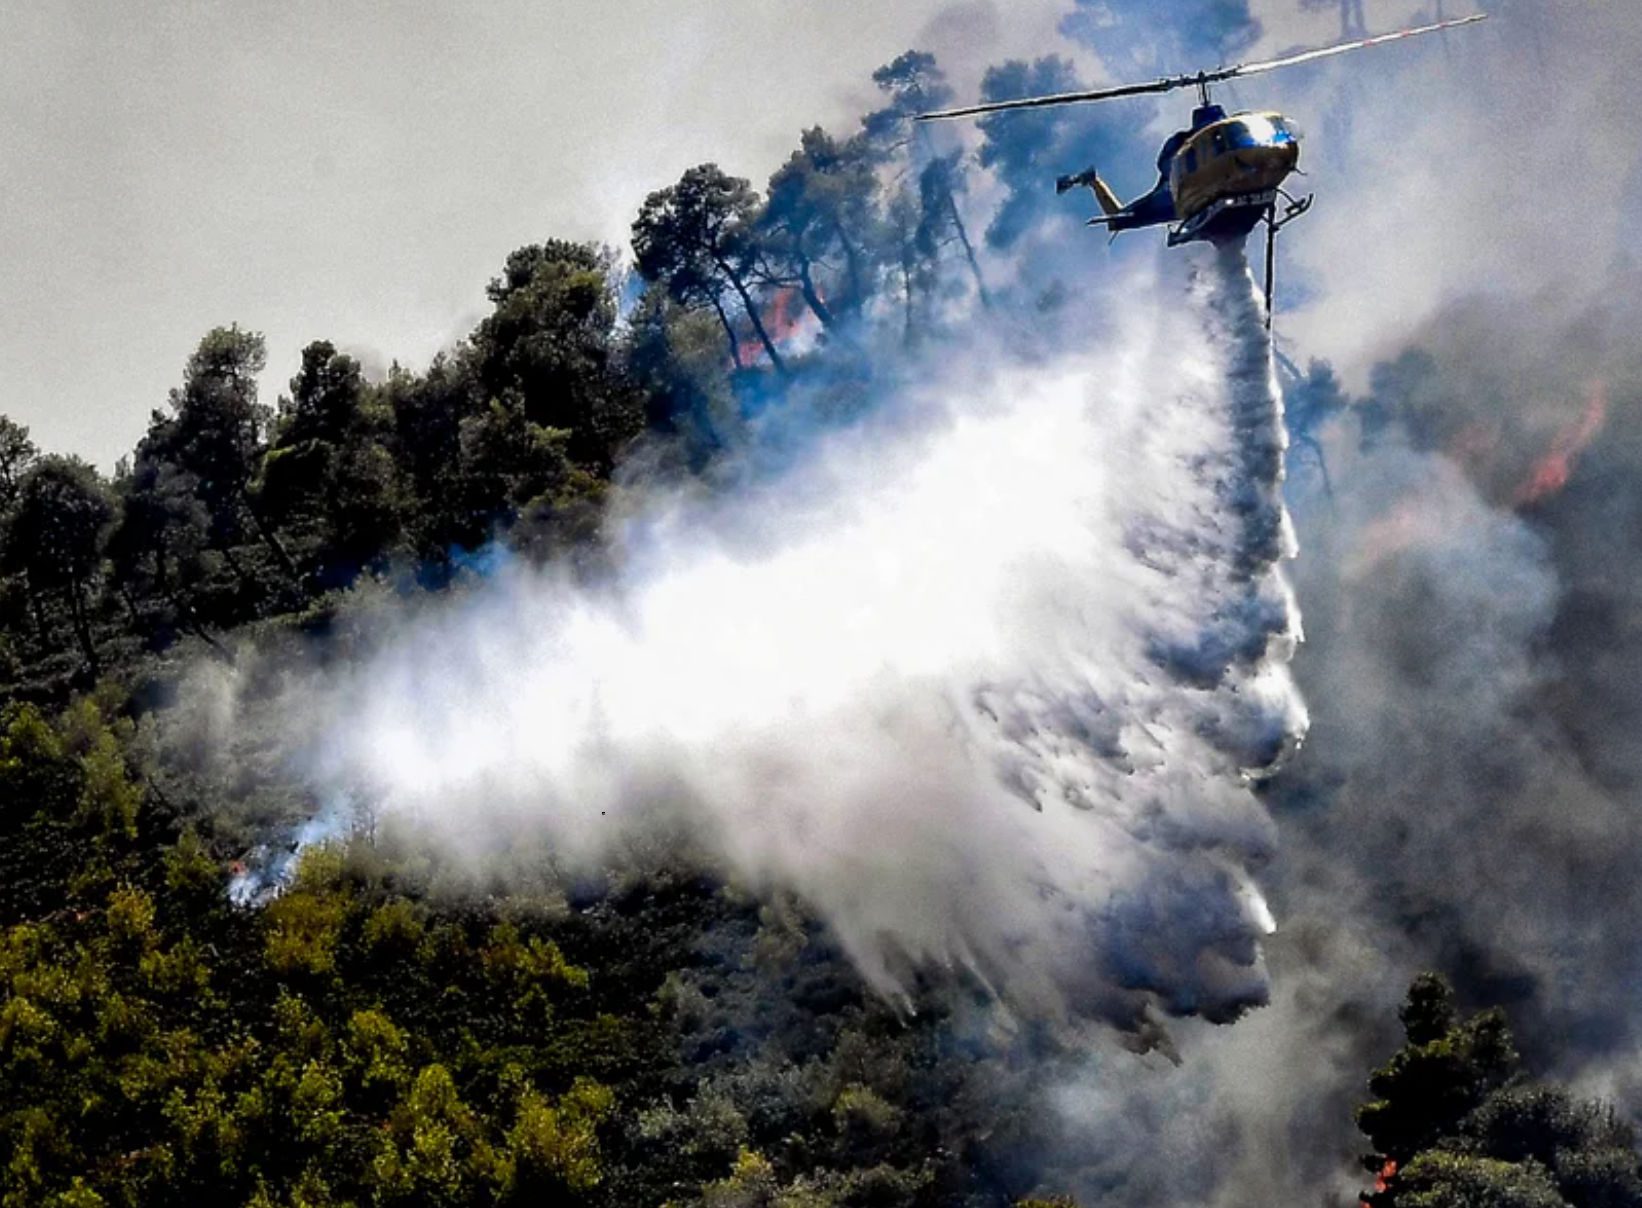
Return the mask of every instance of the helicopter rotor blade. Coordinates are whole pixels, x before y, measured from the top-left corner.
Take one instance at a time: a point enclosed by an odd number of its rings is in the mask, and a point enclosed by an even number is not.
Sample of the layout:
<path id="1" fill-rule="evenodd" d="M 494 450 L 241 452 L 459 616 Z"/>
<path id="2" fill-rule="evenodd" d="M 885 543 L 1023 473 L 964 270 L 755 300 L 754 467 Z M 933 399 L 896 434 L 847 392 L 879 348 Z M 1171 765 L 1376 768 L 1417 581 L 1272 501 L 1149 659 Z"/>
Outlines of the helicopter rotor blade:
<path id="1" fill-rule="evenodd" d="M 1052 94 L 968 106 L 915 115 L 915 121 L 932 121 L 1014 110 L 1090 102 L 1142 94 L 1164 92 L 1195 83 L 1197 76 L 1164 77 L 1154 81 L 1095 90 Z"/>
<path id="2" fill-rule="evenodd" d="M 1300 52 L 1279 58 L 1194 73 L 1168 76 L 1152 81 L 1093 90 L 1053 94 L 966 106 L 916 115 L 915 120 L 923 122 L 1026 109 L 1085 103 L 1200 86 L 1318 60 L 1354 50 L 1363 49 L 1411 37 L 1471 24 L 1487 19 L 1486 12 L 1397 31 L 1327 47 Z"/>
<path id="3" fill-rule="evenodd" d="M 1204 74 L 1209 82 L 1237 78 L 1322 59 L 1355 50 L 1368 48 L 1416 36 L 1472 24 L 1486 19 L 1488 14 L 1478 13 L 1472 15 L 1401 30 L 1327 47 L 1300 52 L 1275 59 L 1239 65 Z"/>

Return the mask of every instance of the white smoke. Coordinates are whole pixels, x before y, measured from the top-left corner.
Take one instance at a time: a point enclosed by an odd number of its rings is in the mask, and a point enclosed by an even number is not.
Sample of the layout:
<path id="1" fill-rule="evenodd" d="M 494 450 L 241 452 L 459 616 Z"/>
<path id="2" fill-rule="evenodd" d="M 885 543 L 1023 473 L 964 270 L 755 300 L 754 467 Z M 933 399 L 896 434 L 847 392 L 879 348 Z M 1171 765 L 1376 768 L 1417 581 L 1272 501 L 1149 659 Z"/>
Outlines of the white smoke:
<path id="1" fill-rule="evenodd" d="M 1293 548 L 1280 497 L 1284 432 L 1263 317 L 1240 247 L 1196 255 L 1187 280 L 1135 291 L 1163 302 L 1133 309 L 1109 349 L 1041 368 L 964 356 L 945 379 L 885 403 L 868 424 L 823 438 L 804 466 L 713 508 L 653 498 L 616 540 L 622 572 L 602 590 L 577 586 L 560 572 L 514 566 L 466 596 L 432 601 L 400 619 L 363 664 L 290 694 L 288 726 L 310 734 L 308 769 L 321 798 L 362 789 L 382 814 L 422 825 L 449 844 L 517 825 L 543 832 L 564 861 L 596 867 L 632 838 L 683 832 L 750 884 L 795 890 L 824 916 L 872 985 L 894 995 L 911 967 L 962 966 L 1021 1008 L 1138 1022 L 1149 1004 L 1226 1019 L 1266 994 L 1258 940 L 1273 924 L 1249 871 L 1269 854 L 1272 826 L 1247 783 L 1300 735 L 1306 722 L 1286 668 L 1299 628 L 1278 564 Z"/>
<path id="2" fill-rule="evenodd" d="M 294 880 L 302 854 L 310 848 L 347 839 L 360 825 L 360 812 L 355 802 L 347 795 L 338 795 L 324 803 L 320 809 L 279 842 L 256 845 L 234 864 L 227 888 L 227 896 L 236 906 L 253 907 L 262 905 L 276 897 Z"/>

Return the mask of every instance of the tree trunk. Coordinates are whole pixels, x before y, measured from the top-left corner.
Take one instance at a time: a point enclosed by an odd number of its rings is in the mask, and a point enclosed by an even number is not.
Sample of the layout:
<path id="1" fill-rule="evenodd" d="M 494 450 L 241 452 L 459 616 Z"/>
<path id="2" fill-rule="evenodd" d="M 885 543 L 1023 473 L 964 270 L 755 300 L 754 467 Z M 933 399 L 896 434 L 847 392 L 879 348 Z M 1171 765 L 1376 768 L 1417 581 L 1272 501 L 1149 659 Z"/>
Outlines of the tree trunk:
<path id="1" fill-rule="evenodd" d="M 304 599 L 309 598 L 304 576 L 282 544 L 273 530 L 264 520 L 253 503 L 247 491 L 242 487 L 239 491 L 239 498 L 264 544 L 273 552 L 295 587 Z"/>
<path id="2" fill-rule="evenodd" d="M 76 578 L 69 581 L 68 594 L 74 629 L 93 677 L 100 676 L 101 670 L 100 661 L 91 635 L 80 581 Z"/>
<path id="3" fill-rule="evenodd" d="M 254 589 L 260 596 L 264 590 L 263 584 L 244 567 L 233 553 L 231 545 L 225 543 L 218 548 L 231 569 L 244 585 Z"/>
<path id="4" fill-rule="evenodd" d="M 726 274 L 741 300 L 745 311 L 760 341 L 777 372 L 787 377 L 788 369 L 762 322 L 755 302 L 739 276 L 721 259 L 717 264 Z"/>
<path id="5" fill-rule="evenodd" d="M 230 665 L 234 662 L 233 655 L 216 640 L 190 602 L 181 595 L 179 587 L 173 587 L 167 573 L 163 542 L 155 547 L 156 582 L 161 592 L 174 609 L 183 627 L 200 638 Z"/>
<path id="6" fill-rule="evenodd" d="M 825 328 L 832 328 L 836 321 L 835 316 L 820 296 L 814 285 L 810 270 L 810 262 L 807 257 L 801 257 L 799 264 L 799 281 L 801 293 L 806 303 Z"/>
<path id="7" fill-rule="evenodd" d="M 901 268 L 903 277 L 904 329 L 904 345 L 909 348 L 915 343 L 913 270 L 911 258 L 907 250 L 908 244 L 903 240 L 902 245 Z"/>
<path id="8" fill-rule="evenodd" d="M 722 305 L 714 296 L 711 301 L 714 310 L 720 320 L 728 340 L 733 364 L 737 369 L 741 368 L 740 345 L 729 318 Z"/>
<path id="9" fill-rule="evenodd" d="M 851 311 L 859 311 L 866 301 L 860 261 L 860 253 L 849 239 L 841 227 L 834 223 L 833 229 L 844 252 L 846 264 L 846 274 L 849 282 Z"/>
<path id="10" fill-rule="evenodd" d="M 233 656 L 212 634 L 189 603 L 179 597 L 173 592 L 167 591 L 166 596 L 178 613 L 184 627 L 202 640 L 230 665 L 234 663 Z"/>
<path id="11" fill-rule="evenodd" d="M 25 570 L 23 574 L 25 589 L 34 623 L 36 643 L 41 650 L 45 650 L 49 645 L 49 634 L 40 594 L 34 586 L 31 575 Z"/>
<path id="12" fill-rule="evenodd" d="M 122 580 L 118 584 L 118 590 L 121 598 L 127 609 L 132 626 L 137 629 L 142 628 L 141 615 L 128 584 Z"/>
<path id="13" fill-rule="evenodd" d="M 980 300 L 984 309 L 990 309 L 990 300 L 976 255 L 960 213 L 953 190 L 949 187 L 944 190 L 952 222 L 961 242 L 968 264 L 976 284 Z"/>

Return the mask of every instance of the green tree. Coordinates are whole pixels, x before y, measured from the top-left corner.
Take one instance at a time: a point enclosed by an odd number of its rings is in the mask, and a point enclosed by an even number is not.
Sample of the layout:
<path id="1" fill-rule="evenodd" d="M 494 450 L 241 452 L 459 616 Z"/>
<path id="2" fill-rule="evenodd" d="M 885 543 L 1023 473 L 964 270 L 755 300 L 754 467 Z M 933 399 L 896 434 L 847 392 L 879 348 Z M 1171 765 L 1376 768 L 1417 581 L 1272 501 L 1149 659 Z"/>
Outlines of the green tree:
<path id="1" fill-rule="evenodd" d="M 391 547 L 400 532 L 396 469 L 383 440 L 388 428 L 387 408 L 377 403 L 357 361 L 318 340 L 303 349 L 301 368 L 290 384 L 291 396 L 283 398 L 271 446 L 263 460 L 252 496 L 273 526 L 300 536 L 315 576 L 323 586 L 342 585 Z"/>
<path id="2" fill-rule="evenodd" d="M 16 500 L 23 475 L 39 456 L 39 451 L 30 438 L 28 428 L 0 414 L 0 514 L 9 509 Z"/>
<path id="3" fill-rule="evenodd" d="M 470 338 L 478 383 L 487 400 L 518 396 L 526 419 L 540 427 L 568 432 L 567 452 L 574 461 L 607 476 L 620 449 L 642 426 L 642 407 L 637 394 L 621 372 L 616 353 L 617 285 L 612 254 L 589 245 L 552 240 L 518 249 L 509 256 L 501 276 L 491 281 L 486 291 L 494 307 Z"/>
<path id="4" fill-rule="evenodd" d="M 219 651 L 223 650 L 202 615 L 195 595 L 206 573 L 203 556 L 210 543 L 210 515 L 204 502 L 192 490 L 193 479 L 163 453 L 170 421 L 156 413 L 132 463 L 123 465 L 115 483 L 120 509 L 107 546 L 115 581 L 133 618 L 140 623 L 156 606 L 161 622 L 191 631 Z"/>
<path id="5" fill-rule="evenodd" d="M 687 310 L 672 300 L 665 289 L 655 284 L 646 286 L 629 318 L 625 354 L 629 372 L 645 400 L 647 426 L 655 431 L 679 437 L 698 468 L 705 457 L 739 433 L 740 420 L 728 375 L 723 370 L 729 354 L 724 333 L 709 314 Z"/>
<path id="6" fill-rule="evenodd" d="M 16 500 L 6 527 L 3 557 L 6 570 L 25 576 L 33 591 L 56 594 L 67 607 L 75 637 L 93 675 L 100 671 L 100 661 L 91 630 L 90 612 L 94 590 L 100 578 L 103 561 L 103 541 L 115 513 L 109 491 L 93 467 L 75 458 L 51 456 L 37 460 L 19 479 Z"/>
<path id="7" fill-rule="evenodd" d="M 0 416 L 0 525 L 4 524 L 16 502 L 23 475 L 39 456 L 39 451 L 30 439 L 27 428 L 4 416 Z M 46 624 L 39 595 L 25 575 L 21 575 L 7 585 L 6 602 L 18 601 L 25 605 L 32 622 L 36 641 L 42 645 L 47 641 Z"/>
<path id="8" fill-rule="evenodd" d="M 468 516 L 492 524 L 525 526 L 519 538 L 551 528 L 559 513 L 572 513 L 577 502 L 598 495 L 598 483 L 590 474 L 576 467 L 566 452 L 572 435 L 567 430 L 545 427 L 527 418 L 521 399 L 513 395 L 491 401 L 482 411 L 461 421 L 459 459 L 461 474 L 458 490 Z M 470 531 L 469 546 L 488 534 L 476 528 Z"/>
<path id="9" fill-rule="evenodd" d="M 1377 1150 L 1363 1161 L 1380 1176 L 1376 1188 L 1362 1198 L 1375 1208 L 1477 1208 L 1513 1205 L 1528 1208 L 1573 1205 L 1577 1208 L 1642 1207 L 1642 1167 L 1632 1130 L 1603 1105 L 1578 1101 L 1558 1089 L 1534 1083 L 1523 1075 L 1508 1027 L 1497 1008 L 1461 1019 L 1448 984 L 1433 974 L 1417 977 L 1400 1012 L 1407 1043 L 1369 1078 L 1374 1099 L 1357 1110 L 1358 1124 Z"/>
<path id="10" fill-rule="evenodd" d="M 233 552 L 247 537 L 247 524 L 273 555 L 293 587 L 301 583 L 301 573 L 256 505 L 249 490 L 261 464 L 270 409 L 257 401 L 257 377 L 267 362 L 263 336 L 233 326 L 210 331 L 186 363 L 182 387 L 171 390 L 172 417 L 158 429 L 150 428 L 154 451 L 187 475 L 210 520 L 210 540 L 242 579 L 252 580 Z"/>
<path id="11" fill-rule="evenodd" d="M 0 720 L 0 974 L 0 1206 L 93 1202 L 173 1208 L 199 1203 L 469 1204 L 587 1203 L 606 1175 L 603 1141 L 617 1110 L 612 1089 L 585 1073 L 590 977 L 535 925 L 504 923 L 456 903 L 431 908 L 400 898 L 334 847 L 309 852 L 288 892 L 257 912 L 228 908 L 222 867 L 192 830 L 176 835 L 147 805 L 127 762 L 132 727 L 116 719 L 117 698 L 81 698 L 54 724 L 32 707 L 13 707 Z M 602 1016 L 601 1033 L 616 1038 L 627 1024 Z"/>
<path id="12" fill-rule="evenodd" d="M 761 263 L 768 284 L 796 287 L 813 313 L 827 327 L 835 326 L 841 319 L 858 314 L 876 287 L 877 267 L 872 254 L 880 242 L 874 167 L 864 138 L 840 142 L 818 126 L 802 133 L 800 148 L 772 175 L 759 221 L 763 251 Z M 824 299 L 818 275 L 825 270 L 829 301 Z"/>
<path id="13" fill-rule="evenodd" d="M 1399 1167 L 1458 1127 L 1461 1120 L 1493 1092 L 1517 1076 L 1519 1062 L 1503 1014 L 1495 1008 L 1462 1022 L 1457 1019 L 1450 988 L 1440 978 L 1426 973 L 1414 981 L 1401 1013 L 1408 1044 L 1370 1077 L 1369 1088 L 1375 1098 L 1357 1110 L 1357 1123 L 1376 1148 L 1380 1160 L 1395 1162 Z"/>
<path id="14" fill-rule="evenodd" d="M 342 443 L 359 424 L 366 387 L 360 365 L 354 358 L 340 353 L 330 341 L 313 341 L 302 350 L 300 370 L 290 383 L 291 397 L 282 399 L 277 423 L 276 443 L 292 445 L 310 441 L 318 441 L 334 445 Z"/>
<path id="15" fill-rule="evenodd" d="M 1535 1163 L 1520 1164 L 1440 1150 L 1420 1155 L 1397 1175 L 1398 1203 L 1408 1208 L 1565 1208 L 1568 1202 L 1561 1197 L 1548 1173 Z"/>
<path id="16" fill-rule="evenodd" d="M 647 280 L 660 282 L 677 302 L 689 308 L 708 307 L 719 317 L 736 364 L 740 363 L 740 346 L 728 307 L 732 293 L 774 367 L 785 375 L 787 367 L 762 321 L 752 290 L 762 249 L 758 231 L 760 205 L 747 180 L 729 176 L 711 162 L 687 170 L 677 184 L 648 195 L 632 228 L 633 246 L 639 270 Z"/>
<path id="17" fill-rule="evenodd" d="M 873 82 L 886 97 L 886 105 L 863 118 L 863 138 L 881 164 L 891 169 L 890 234 L 894 250 L 889 258 L 901 276 L 908 335 L 911 331 L 917 295 L 932 292 L 937 276 L 935 265 L 946 246 L 955 242 L 960 248 L 981 305 L 990 306 L 990 297 L 958 199 L 967 187 L 962 146 L 938 151 L 934 135 L 914 122 L 916 116 L 948 105 L 954 94 L 933 54 L 909 50 L 873 73 Z"/>
<path id="18" fill-rule="evenodd" d="M 471 546 L 486 536 L 492 517 L 488 510 L 475 511 L 471 493 L 463 488 L 462 423 L 480 411 L 480 389 L 475 380 L 471 358 L 439 354 L 424 374 L 416 375 L 394 365 L 381 389 L 388 415 L 389 430 L 386 441 L 401 484 L 400 492 L 405 499 L 406 526 L 412 549 L 422 559 L 434 563 L 444 558 L 453 545 Z"/>

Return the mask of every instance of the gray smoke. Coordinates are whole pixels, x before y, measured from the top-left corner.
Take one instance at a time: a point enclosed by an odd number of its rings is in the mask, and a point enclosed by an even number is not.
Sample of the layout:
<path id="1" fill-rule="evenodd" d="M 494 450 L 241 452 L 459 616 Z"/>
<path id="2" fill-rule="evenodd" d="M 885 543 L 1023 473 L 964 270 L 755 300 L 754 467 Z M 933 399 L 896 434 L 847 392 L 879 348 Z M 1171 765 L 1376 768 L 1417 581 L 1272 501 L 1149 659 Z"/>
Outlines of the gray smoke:
<path id="1" fill-rule="evenodd" d="M 1107 1051 L 1063 1088 L 1065 1187 L 1127 1205 L 1302 1203 L 1352 1204 L 1362 1182 L 1350 1109 L 1364 1097 L 1367 1072 L 1398 1044 L 1395 1008 L 1413 973 L 1432 967 L 1450 976 L 1470 1005 L 1504 1005 L 1531 1066 L 1635 1114 L 1640 1107 L 1636 994 L 1642 959 L 1629 921 L 1642 916 L 1642 824 L 1635 805 L 1642 782 L 1642 641 L 1633 628 L 1642 592 L 1641 362 L 1633 342 L 1642 290 L 1635 270 L 1621 269 L 1579 289 L 1547 287 L 1528 303 L 1476 298 L 1444 308 L 1411 347 L 1376 370 L 1373 391 L 1322 428 L 1332 493 L 1315 472 L 1300 474 L 1290 493 L 1307 556 L 1297 563 L 1296 589 L 1306 606 L 1307 636 L 1294 669 L 1315 715 L 1306 746 L 1269 788 L 1281 849 L 1262 877 L 1281 927 L 1266 943 L 1272 1003 L 1228 1029 L 1176 1028 L 1183 1065 L 1140 1068 Z"/>
<path id="2" fill-rule="evenodd" d="M 1637 737 L 1639 649 L 1631 631 L 1642 561 L 1637 539 L 1639 449 L 1634 424 L 1642 371 L 1630 334 L 1637 318 L 1635 273 L 1618 273 L 1579 298 L 1545 292 L 1531 308 L 1479 301 L 1451 307 L 1432 324 L 1417 350 L 1378 375 L 1366 447 L 1343 425 L 1334 442 L 1362 482 L 1318 539 L 1331 549 L 1333 574 L 1304 589 L 1321 610 L 1320 657 L 1304 674 L 1337 702 L 1319 722 L 1321 760 L 1311 779 L 1337 782 L 1327 810 L 1297 813 L 1293 828 L 1314 863 L 1349 832 L 1362 860 L 1333 874 L 1369 918 L 1398 931 L 1423 959 L 1448 971 L 1473 997 L 1512 1008 L 1527 1047 L 1549 1071 L 1582 1078 L 1636 1104 L 1628 1072 L 1638 1038 L 1634 993 L 1642 958 L 1625 924 L 1642 906 L 1633 871 L 1642 848 L 1635 803 L 1642 763 Z"/>

